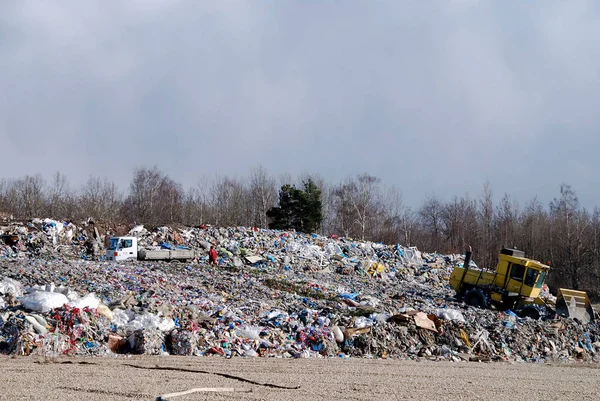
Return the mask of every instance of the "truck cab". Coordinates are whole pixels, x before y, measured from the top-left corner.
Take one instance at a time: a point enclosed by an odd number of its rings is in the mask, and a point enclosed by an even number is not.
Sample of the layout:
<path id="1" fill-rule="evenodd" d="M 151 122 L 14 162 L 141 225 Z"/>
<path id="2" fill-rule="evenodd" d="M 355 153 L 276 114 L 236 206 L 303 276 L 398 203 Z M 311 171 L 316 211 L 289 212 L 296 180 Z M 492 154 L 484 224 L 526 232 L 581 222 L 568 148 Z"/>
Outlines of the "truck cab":
<path id="1" fill-rule="evenodd" d="M 106 252 L 106 259 L 113 261 L 121 261 L 131 259 L 138 260 L 138 246 L 136 237 L 111 237 L 110 240 L 109 246 Z"/>

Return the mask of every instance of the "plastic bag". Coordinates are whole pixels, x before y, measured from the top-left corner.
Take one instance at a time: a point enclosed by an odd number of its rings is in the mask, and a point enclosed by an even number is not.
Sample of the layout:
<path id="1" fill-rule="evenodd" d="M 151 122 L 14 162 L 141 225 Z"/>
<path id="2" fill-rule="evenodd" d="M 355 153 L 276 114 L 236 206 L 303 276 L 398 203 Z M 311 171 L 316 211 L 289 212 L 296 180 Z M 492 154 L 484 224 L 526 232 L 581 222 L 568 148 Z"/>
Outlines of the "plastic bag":
<path id="1" fill-rule="evenodd" d="M 259 333 L 260 334 L 260 327 L 248 326 L 246 328 L 237 330 L 237 335 L 242 338 L 255 339 L 255 340 L 260 339 Z"/>
<path id="2" fill-rule="evenodd" d="M 463 322 L 464 324 L 465 320 L 464 317 L 460 311 L 453 309 L 449 309 L 445 308 L 443 309 L 439 309 L 438 312 L 437 316 L 442 319 L 446 320 L 450 320 L 456 322 Z"/>
<path id="3" fill-rule="evenodd" d="M 36 291 L 27 295 L 21 299 L 21 303 L 26 309 L 44 313 L 56 308 L 61 308 L 64 304 L 68 304 L 69 300 L 65 295 L 56 292 Z"/>
<path id="4" fill-rule="evenodd" d="M 69 306 L 81 309 L 88 308 L 93 309 L 97 309 L 100 302 L 100 300 L 96 297 L 94 293 L 89 293 L 89 294 L 81 298 L 73 300 L 68 303 Z"/>
<path id="5" fill-rule="evenodd" d="M 146 314 L 142 315 L 136 315 L 133 320 L 130 320 L 126 325 L 128 329 L 139 330 L 143 329 L 147 330 L 152 329 L 157 329 L 164 332 L 173 330 L 175 327 L 175 323 L 172 319 L 168 318 L 161 318 L 160 316 L 151 314 Z M 115 309 L 115 321 L 117 318 L 117 314 Z M 113 323 L 116 324 L 114 320 Z"/>
<path id="6" fill-rule="evenodd" d="M 0 283 L 0 294 L 9 295 L 15 297 L 21 297 L 23 294 L 23 286 L 18 281 L 5 277 Z"/>
<path id="7" fill-rule="evenodd" d="M 117 327 L 127 325 L 130 320 L 129 316 L 124 310 L 120 309 L 115 309 L 113 312 L 113 316 L 112 323 Z"/>
<path id="8" fill-rule="evenodd" d="M 356 318 L 354 322 L 354 327 L 357 328 L 362 328 L 369 327 L 373 325 L 373 321 L 363 316 L 360 316 Z"/>
<path id="9" fill-rule="evenodd" d="M 79 294 L 75 291 L 69 288 L 62 285 L 56 288 L 55 287 L 54 292 L 58 292 L 63 294 L 64 295 L 71 301 L 77 300 L 79 298 Z"/>

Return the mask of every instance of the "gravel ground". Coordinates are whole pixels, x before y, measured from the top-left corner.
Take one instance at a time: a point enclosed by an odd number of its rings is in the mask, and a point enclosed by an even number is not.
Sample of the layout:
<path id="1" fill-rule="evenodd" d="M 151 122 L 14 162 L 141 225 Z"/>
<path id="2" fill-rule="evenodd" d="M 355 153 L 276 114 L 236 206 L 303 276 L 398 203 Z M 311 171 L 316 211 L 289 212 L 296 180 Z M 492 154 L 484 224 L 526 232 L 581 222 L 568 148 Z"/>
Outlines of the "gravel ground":
<path id="1" fill-rule="evenodd" d="M 562 364 L 558 365 L 540 365 L 532 364 L 423 362 L 356 359 L 345 360 L 335 359 L 286 360 L 280 359 L 226 359 L 214 357 L 146 357 L 88 359 L 80 358 L 15 358 L 3 357 L 0 361 L 1 381 L 0 400 L 126 400 L 137 399 L 154 400 L 161 395 L 203 387 L 221 387 L 236 388 L 236 393 L 198 393 L 170 398 L 177 401 L 214 399 L 259 400 L 356 400 L 421 399 L 436 400 L 459 399 L 525 399 L 530 400 L 595 399 L 600 392 L 600 369 L 591 365 Z"/>

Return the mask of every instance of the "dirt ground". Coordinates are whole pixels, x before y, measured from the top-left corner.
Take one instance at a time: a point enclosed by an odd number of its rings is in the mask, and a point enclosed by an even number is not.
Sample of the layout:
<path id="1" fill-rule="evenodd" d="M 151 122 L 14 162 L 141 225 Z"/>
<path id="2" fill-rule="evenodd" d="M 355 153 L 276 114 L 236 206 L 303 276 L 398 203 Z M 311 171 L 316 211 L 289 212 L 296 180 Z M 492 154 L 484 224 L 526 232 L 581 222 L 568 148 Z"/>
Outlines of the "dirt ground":
<path id="1" fill-rule="evenodd" d="M 234 388 L 236 392 L 197 393 L 169 398 L 176 401 L 195 400 L 356 400 L 425 399 L 429 400 L 472 399 L 593 399 L 600 393 L 600 371 L 597 367 L 572 364 L 542 365 L 537 364 L 421 362 L 359 359 L 306 359 L 294 360 L 272 359 L 226 359 L 214 357 L 144 357 L 123 358 L 60 358 L 56 359 L 3 357 L 0 361 L 0 400 L 125 400 L 138 399 L 153 400 L 162 395 L 198 388 Z"/>

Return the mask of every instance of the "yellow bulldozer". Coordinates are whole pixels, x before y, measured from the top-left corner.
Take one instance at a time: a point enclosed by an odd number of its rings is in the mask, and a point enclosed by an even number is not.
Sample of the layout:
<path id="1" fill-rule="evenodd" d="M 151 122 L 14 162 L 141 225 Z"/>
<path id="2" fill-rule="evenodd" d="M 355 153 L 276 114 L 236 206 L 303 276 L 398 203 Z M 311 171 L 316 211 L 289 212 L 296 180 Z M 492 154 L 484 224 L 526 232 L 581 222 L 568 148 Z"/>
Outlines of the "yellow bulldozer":
<path id="1" fill-rule="evenodd" d="M 545 316 L 558 315 L 567 318 L 575 318 L 587 323 L 595 319 L 594 312 L 586 292 L 560 288 L 554 303 L 548 299 L 541 298 L 540 293 L 551 266 L 525 257 L 524 252 L 516 249 L 501 249 L 498 262 L 494 271 L 485 270 L 471 265 L 472 250 L 467 250 L 463 265 L 455 266 L 449 280 L 450 285 L 467 304 L 481 308 L 494 307 L 499 310 L 511 310 L 515 312 L 521 317 L 528 317 L 536 319 Z"/>

